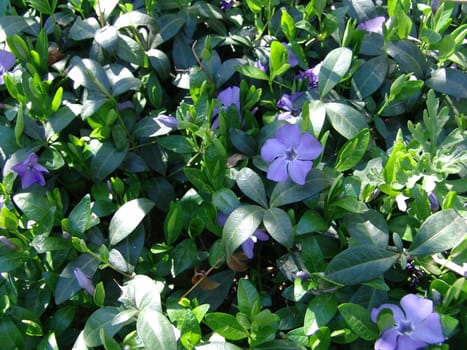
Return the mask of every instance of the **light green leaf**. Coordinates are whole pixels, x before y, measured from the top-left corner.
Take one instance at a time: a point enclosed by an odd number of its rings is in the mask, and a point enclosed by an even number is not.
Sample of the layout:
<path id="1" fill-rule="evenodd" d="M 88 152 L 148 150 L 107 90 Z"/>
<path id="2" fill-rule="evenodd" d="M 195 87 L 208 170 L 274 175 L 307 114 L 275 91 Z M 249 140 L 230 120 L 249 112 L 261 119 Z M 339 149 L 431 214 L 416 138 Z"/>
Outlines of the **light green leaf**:
<path id="1" fill-rule="evenodd" d="M 107 335 L 111 337 L 117 333 L 123 325 L 116 325 L 112 322 L 114 317 L 119 313 L 119 309 L 116 307 L 105 307 L 97 310 L 87 319 L 83 332 L 83 336 L 85 344 L 90 347 L 96 347 L 103 344 L 102 343 L 100 335 L 102 329 Z"/>
<path id="2" fill-rule="evenodd" d="M 247 315 L 251 320 L 261 309 L 261 298 L 258 292 L 253 284 L 249 280 L 242 278 L 238 284 L 237 296 L 238 300 L 238 307 L 241 312 Z"/>
<path id="3" fill-rule="evenodd" d="M 353 168 L 358 164 L 365 154 L 369 144 L 370 140 L 370 133 L 369 129 L 365 128 L 358 133 L 355 137 L 347 141 L 342 147 L 339 151 L 336 161 L 335 169 L 340 172 L 343 172 Z"/>
<path id="4" fill-rule="evenodd" d="M 157 311 L 148 309 L 144 309 L 139 313 L 137 321 L 137 332 L 138 336 L 142 341 L 145 347 L 149 349 L 158 349 L 177 350 L 177 344 L 175 338 L 174 331 L 171 324 L 163 314 Z"/>
<path id="5" fill-rule="evenodd" d="M 239 323 L 233 315 L 219 312 L 215 312 L 209 313 L 205 316 L 205 321 L 208 327 L 225 338 L 229 340 L 238 340 L 246 338 L 248 335 L 247 333 Z"/>
<path id="6" fill-rule="evenodd" d="M 111 220 L 109 226 L 109 236 L 111 245 L 115 245 L 132 233 L 154 206 L 154 202 L 148 199 L 142 198 L 138 198 L 130 201 L 126 203 L 117 210 Z"/>
<path id="7" fill-rule="evenodd" d="M 322 64 L 319 75 L 319 87 L 320 97 L 322 98 L 327 95 L 332 88 L 336 86 L 349 69 L 352 61 L 352 51 L 347 48 L 336 48 L 327 54 Z"/>
<path id="8" fill-rule="evenodd" d="M 411 255 L 422 255 L 439 253 L 454 247 L 467 235 L 467 223 L 465 219 L 456 212 L 456 209 L 449 209 L 440 211 L 428 217 L 421 226 L 407 252 Z"/>

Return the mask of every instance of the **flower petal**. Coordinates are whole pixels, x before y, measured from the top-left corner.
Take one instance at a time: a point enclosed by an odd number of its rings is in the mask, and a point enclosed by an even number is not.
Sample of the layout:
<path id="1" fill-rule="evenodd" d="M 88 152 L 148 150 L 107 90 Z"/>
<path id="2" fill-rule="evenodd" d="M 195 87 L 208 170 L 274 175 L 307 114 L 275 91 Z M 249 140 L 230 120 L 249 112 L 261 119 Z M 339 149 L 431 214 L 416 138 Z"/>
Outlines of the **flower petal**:
<path id="1" fill-rule="evenodd" d="M 286 124 L 277 129 L 275 136 L 280 142 L 284 144 L 286 148 L 292 148 L 296 149 L 298 145 L 300 137 L 301 132 L 299 126 L 294 124 Z"/>
<path id="2" fill-rule="evenodd" d="M 283 156 L 285 156 L 284 155 L 286 151 L 286 146 L 281 142 L 277 139 L 268 139 L 263 145 L 261 149 L 261 156 L 264 160 L 268 162 L 272 161 L 278 157 Z"/>
<path id="3" fill-rule="evenodd" d="M 247 240 L 242 243 L 242 249 L 245 254 L 248 258 L 248 259 L 252 259 L 254 255 L 253 251 L 254 247 L 254 241 L 250 238 L 247 239 Z"/>
<path id="4" fill-rule="evenodd" d="M 405 316 L 402 310 L 398 306 L 391 304 L 383 304 L 377 308 L 374 308 L 371 313 L 371 317 L 372 321 L 376 323 L 377 322 L 377 318 L 380 312 L 385 309 L 390 309 L 392 312 L 395 324 L 396 323 L 397 323 L 401 320 L 405 320 Z"/>
<path id="5" fill-rule="evenodd" d="M 409 336 L 402 335 L 398 337 L 397 346 L 396 350 L 415 350 L 423 348 L 427 345 L 427 343 L 422 341 L 418 341 L 413 339 Z"/>
<path id="6" fill-rule="evenodd" d="M 296 183 L 302 185 L 304 185 L 306 181 L 306 176 L 311 169 L 313 165 L 313 162 L 311 161 L 294 160 L 289 163 L 289 167 L 288 170 L 290 178 Z"/>
<path id="7" fill-rule="evenodd" d="M 422 341 L 431 344 L 436 344 L 441 343 L 445 340 L 442 329 L 440 317 L 438 313 L 432 313 L 427 317 L 423 320 L 415 325 L 415 329 L 411 335 L 411 338 L 418 341 Z"/>
<path id="8" fill-rule="evenodd" d="M 240 109 L 240 88 L 237 86 L 232 86 L 223 90 L 219 93 L 217 97 L 222 103 L 225 109 L 226 109 L 232 104 L 233 104 L 238 108 L 236 109 Z"/>
<path id="9" fill-rule="evenodd" d="M 0 66 L 2 66 L 4 70 L 5 71 L 9 70 L 14 65 L 16 61 L 16 57 L 10 52 L 6 50 L 1 50 L 0 48 Z"/>
<path id="10" fill-rule="evenodd" d="M 284 110 L 288 111 L 292 111 L 293 107 L 293 102 L 291 98 L 292 96 L 288 94 L 284 94 L 279 100 L 277 103 L 277 107 Z"/>
<path id="11" fill-rule="evenodd" d="M 286 157 L 280 157 L 276 159 L 269 165 L 269 167 L 267 173 L 267 178 L 274 181 L 279 182 L 283 182 L 287 180 L 288 178 L 287 169 L 288 161 L 284 158 Z"/>
<path id="12" fill-rule="evenodd" d="M 265 241 L 269 240 L 269 238 L 268 234 L 263 231 L 264 230 L 258 229 L 252 234 L 255 236 L 261 241 Z"/>
<path id="13" fill-rule="evenodd" d="M 34 184 L 34 183 L 39 182 L 37 177 L 35 173 L 31 171 L 27 171 L 22 174 L 24 175 L 20 175 L 21 179 L 21 186 L 24 190 L 25 189 L 29 187 Z"/>
<path id="14" fill-rule="evenodd" d="M 377 350 L 395 350 L 397 347 L 397 339 L 399 334 L 395 328 L 391 328 L 387 330 L 386 330 L 379 339 L 375 342 L 374 349 Z"/>
<path id="15" fill-rule="evenodd" d="M 299 143 L 296 151 L 298 159 L 303 160 L 313 160 L 317 158 L 322 152 L 323 148 L 319 141 L 309 133 L 303 133 L 300 137 Z"/>
<path id="16" fill-rule="evenodd" d="M 430 315 L 433 311 L 433 304 L 431 300 L 420 297 L 414 294 L 408 294 L 401 299 L 400 303 L 406 315 L 408 320 L 409 320 L 416 326 L 420 322 Z"/>

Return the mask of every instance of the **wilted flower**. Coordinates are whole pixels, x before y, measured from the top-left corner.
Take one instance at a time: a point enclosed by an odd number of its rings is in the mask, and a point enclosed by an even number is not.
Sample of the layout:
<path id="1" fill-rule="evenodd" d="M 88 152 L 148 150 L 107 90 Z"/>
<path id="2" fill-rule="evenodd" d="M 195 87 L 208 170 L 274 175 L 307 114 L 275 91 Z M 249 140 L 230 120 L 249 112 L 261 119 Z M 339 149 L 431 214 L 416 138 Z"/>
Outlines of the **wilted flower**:
<path id="1" fill-rule="evenodd" d="M 391 309 L 394 321 L 394 326 L 385 330 L 380 338 L 375 342 L 375 350 L 414 350 L 423 348 L 431 344 L 436 344 L 444 342 L 444 338 L 439 314 L 433 311 L 433 304 L 431 300 L 425 299 L 413 294 L 408 294 L 401 299 L 400 303 L 402 309 L 398 306 L 391 304 L 384 304 L 379 307 L 372 310 L 371 315 L 372 322 L 376 322 L 380 312 L 385 309 Z"/>
<path id="2" fill-rule="evenodd" d="M 40 164 L 38 162 L 38 157 L 35 153 L 31 153 L 25 160 L 13 166 L 12 169 L 20 176 L 21 180 L 22 188 L 25 189 L 29 187 L 34 183 L 38 183 L 42 186 L 46 185 L 43 173 L 48 173 L 48 170 Z"/>
<path id="3" fill-rule="evenodd" d="M 297 58 L 291 49 L 290 49 L 288 44 L 283 42 L 282 43 L 282 44 L 285 48 L 286 47 L 288 55 L 288 65 L 289 63 L 290 67 L 294 67 L 298 65 L 298 60 Z"/>
<path id="4" fill-rule="evenodd" d="M 277 107 L 283 110 L 277 117 L 278 120 L 285 120 L 290 123 L 295 123 L 297 118 L 301 115 L 302 108 L 301 107 L 301 103 L 298 107 L 297 102 L 303 94 L 302 92 L 297 92 L 290 95 L 289 94 L 285 94 L 281 97 L 277 103 Z"/>
<path id="5" fill-rule="evenodd" d="M 224 10 L 222 11 L 227 11 L 231 9 L 235 1 L 236 0 L 221 0 L 220 5 L 220 9 Z"/>
<path id="6" fill-rule="evenodd" d="M 309 88 L 317 88 L 318 86 L 319 78 L 319 74 L 321 67 L 322 63 L 320 63 L 315 66 L 314 67 L 298 73 L 296 76 L 297 79 L 303 80 L 308 79 L 308 84 Z"/>
<path id="7" fill-rule="evenodd" d="M 4 85 L 4 81 L 3 77 L 6 72 L 11 68 L 12 68 L 15 63 L 16 59 L 14 55 L 10 52 L 5 50 L 0 49 L 0 85 Z"/>
<path id="8" fill-rule="evenodd" d="M 282 125 L 276 132 L 275 138 L 267 140 L 261 148 L 261 157 L 267 162 L 273 162 L 268 166 L 267 178 L 274 181 L 279 182 L 285 181 L 290 177 L 293 182 L 301 185 L 305 184 L 306 177 L 313 165 L 313 160 L 317 158 L 323 150 L 322 146 L 317 139 L 307 132 L 301 133 L 299 126 L 292 124 Z"/>
<path id="9" fill-rule="evenodd" d="M 90 277 L 83 272 L 80 268 L 76 267 L 73 270 L 74 275 L 80 287 L 84 289 L 92 296 L 93 296 L 95 292 L 95 288 L 92 282 Z"/>
<path id="10" fill-rule="evenodd" d="M 439 201 L 434 192 L 429 192 L 428 195 L 428 197 L 430 205 L 430 210 L 433 212 L 438 211 L 440 207 L 440 205 Z"/>
<path id="11" fill-rule="evenodd" d="M 374 18 L 373 18 L 361 23 L 357 26 L 357 29 L 364 30 L 368 32 L 371 32 L 378 33 L 382 34 L 382 26 L 386 19 L 384 16 L 379 16 Z"/>
<path id="12" fill-rule="evenodd" d="M 262 241 L 266 241 L 270 238 L 269 237 L 263 230 L 259 229 L 257 229 L 247 240 L 242 243 L 242 249 L 244 253 L 248 258 L 248 259 L 252 259 L 254 255 L 254 248 L 255 242 L 256 244 L 258 240 Z M 224 226 L 228 216 L 223 213 L 219 212 L 217 217 L 218 223 L 220 226 Z"/>

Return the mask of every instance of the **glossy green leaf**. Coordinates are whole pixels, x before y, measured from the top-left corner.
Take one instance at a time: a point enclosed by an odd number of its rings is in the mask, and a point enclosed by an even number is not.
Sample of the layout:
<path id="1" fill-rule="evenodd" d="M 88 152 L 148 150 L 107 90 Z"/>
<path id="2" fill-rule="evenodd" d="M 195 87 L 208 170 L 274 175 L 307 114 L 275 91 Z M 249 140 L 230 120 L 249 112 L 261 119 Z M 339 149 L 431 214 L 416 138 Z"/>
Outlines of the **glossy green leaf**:
<path id="1" fill-rule="evenodd" d="M 357 304 L 349 303 L 340 304 L 338 308 L 340 313 L 344 318 L 346 322 L 349 326 L 353 332 L 363 339 L 369 341 L 373 341 L 379 337 L 379 332 L 378 328 L 375 323 L 372 322 L 369 311 L 361 306 Z"/>
<path id="2" fill-rule="evenodd" d="M 343 172 L 353 168 L 359 163 L 365 154 L 367 150 L 370 140 L 370 133 L 369 129 L 365 128 L 359 132 L 356 136 L 346 142 L 339 151 L 336 161 L 335 168 L 338 172 Z"/>
<path id="3" fill-rule="evenodd" d="M 361 99 L 371 95 L 381 86 L 388 72 L 388 60 L 386 56 L 379 56 L 369 60 L 362 64 L 352 77 L 352 91 L 355 96 Z"/>
<path id="4" fill-rule="evenodd" d="M 127 202 L 116 211 L 111 220 L 109 226 L 109 236 L 111 245 L 115 245 L 132 233 L 154 206 L 154 202 L 148 199 L 140 198 Z M 131 218 L 131 220 L 127 219 Z"/>
<path id="5" fill-rule="evenodd" d="M 238 307 L 241 312 L 247 315 L 251 320 L 261 309 L 261 298 L 258 292 L 253 284 L 249 280 L 242 278 L 238 284 L 237 296 L 238 300 Z"/>
<path id="6" fill-rule="evenodd" d="M 330 102 L 325 104 L 326 112 L 333 127 L 337 132 L 346 138 L 350 139 L 354 137 L 363 129 L 368 128 L 368 120 L 358 111 L 352 107 L 346 104 L 334 102 Z"/>
<path id="7" fill-rule="evenodd" d="M 461 70 L 445 68 L 441 68 L 431 72 L 431 76 L 424 82 L 427 86 L 439 92 L 458 98 L 467 98 L 467 73 Z"/>
<path id="8" fill-rule="evenodd" d="M 245 195 L 249 198 L 254 201 L 258 204 L 265 208 L 267 207 L 267 201 L 265 188 L 263 183 L 259 175 L 249 168 L 246 167 L 239 171 L 236 180 L 238 186 L 243 193 Z"/>
<path id="9" fill-rule="evenodd" d="M 39 193 L 35 192 L 26 192 L 24 193 L 19 193 L 13 196 L 13 201 L 24 214 L 27 218 L 35 221 L 39 222 L 48 214 L 50 205 L 46 197 Z"/>
<path id="10" fill-rule="evenodd" d="M 308 305 L 306 311 L 303 325 L 305 334 L 309 336 L 313 334 L 318 331 L 320 327 L 326 326 L 333 317 L 337 311 L 337 298 L 332 294 L 322 294 L 314 297 Z"/>
<path id="11" fill-rule="evenodd" d="M 304 185 L 299 185 L 291 181 L 282 182 L 277 184 L 272 191 L 270 198 L 270 207 L 278 207 L 284 205 L 302 201 L 319 193 L 332 184 L 332 180 L 328 177 L 320 170 L 316 169 L 312 169 L 307 177 Z"/>
<path id="12" fill-rule="evenodd" d="M 464 238 L 467 233 L 467 223 L 465 219 L 457 213 L 455 209 L 446 209 L 438 212 L 430 216 L 425 220 L 416 234 L 414 239 L 407 252 L 412 255 L 423 255 L 439 253 L 454 247 Z"/>
<path id="13" fill-rule="evenodd" d="M 86 194 L 80 201 L 72 210 L 69 215 L 68 220 L 68 224 L 70 229 L 70 233 L 77 235 L 83 235 L 85 231 L 89 228 L 89 224 L 91 219 L 91 198 L 89 194 Z"/>
<path id="14" fill-rule="evenodd" d="M 10 317 L 1 316 L 0 321 L 0 341 L 2 345 L 5 349 L 11 349 L 22 348 L 24 345 L 24 338 L 22 334 Z"/>
<path id="15" fill-rule="evenodd" d="M 270 208 L 264 212 L 263 223 L 265 228 L 272 238 L 284 246 L 290 248 L 293 244 L 294 239 L 292 225 L 289 217 L 285 211 L 279 208 Z"/>
<path id="16" fill-rule="evenodd" d="M 319 87 L 320 97 L 322 98 L 328 94 L 330 90 L 336 86 L 342 78 L 348 71 L 350 67 L 352 60 L 352 51 L 347 48 L 336 48 L 327 54 L 322 64 L 319 75 Z"/>
<path id="17" fill-rule="evenodd" d="M 427 65 L 425 57 L 416 44 L 412 42 L 404 40 L 398 41 L 389 41 L 387 44 L 387 52 L 395 61 L 401 65 L 403 72 L 408 73 L 414 73 L 417 78 L 423 78 L 427 69 Z"/>
<path id="18" fill-rule="evenodd" d="M 240 340 L 245 338 L 249 335 L 242 327 L 237 320 L 233 315 L 219 312 L 215 312 L 209 313 L 205 316 L 205 322 L 211 329 L 225 338 L 229 340 Z"/>
<path id="19" fill-rule="evenodd" d="M 255 205 L 242 205 L 233 211 L 228 217 L 223 230 L 223 241 L 226 252 L 226 256 L 230 256 L 242 243 L 250 237 L 259 226 L 263 218 L 265 209 Z"/>
<path id="20" fill-rule="evenodd" d="M 239 72 L 241 74 L 247 77 L 260 80 L 269 80 L 269 78 L 267 74 L 262 70 L 256 67 L 249 65 L 240 65 L 235 67 L 235 70 Z"/>
<path id="21" fill-rule="evenodd" d="M 98 91 L 110 97 L 110 91 L 111 87 L 110 82 L 104 69 L 99 63 L 91 59 L 86 58 L 82 59 L 76 56 L 70 60 L 70 65 L 71 69 L 68 73 L 68 77 L 74 81 L 74 82 L 91 90 Z"/>
<path id="22" fill-rule="evenodd" d="M 132 279 L 125 283 L 123 287 L 121 287 L 122 293 L 119 299 L 126 307 L 131 308 L 133 307 L 139 310 L 150 310 L 162 312 L 162 307 L 160 294 L 164 286 L 159 282 L 156 283 L 153 279 L 145 275 L 135 275 Z"/>
<path id="23" fill-rule="evenodd" d="M 377 211 L 371 209 L 362 213 L 355 213 L 344 217 L 344 224 L 351 237 L 357 240 L 361 244 L 372 244 L 381 248 L 386 248 L 388 243 L 389 235 L 389 229 L 386 221 L 383 215 Z"/>
<path id="24" fill-rule="evenodd" d="M 334 257 L 328 265 L 325 272 L 326 277 L 339 283 L 346 285 L 353 285 L 372 280 L 387 271 L 399 258 L 399 254 L 393 253 L 370 244 L 362 244 L 364 245 L 353 246 L 346 249 Z"/>
<path id="25" fill-rule="evenodd" d="M 103 344 L 102 343 L 100 335 L 100 331 L 103 330 L 107 335 L 111 337 L 117 333 L 122 326 L 113 324 L 113 318 L 119 313 L 119 309 L 116 307 L 105 307 L 97 310 L 93 313 L 89 317 L 86 322 L 83 333 L 84 341 L 87 346 L 92 347 L 96 347 Z"/>
<path id="26" fill-rule="evenodd" d="M 126 149 L 119 152 L 110 141 L 106 141 L 102 143 L 95 139 L 91 140 L 91 149 L 93 156 L 91 160 L 91 174 L 93 178 L 97 181 L 101 181 L 104 179 L 120 166 L 125 158 L 127 153 Z"/>

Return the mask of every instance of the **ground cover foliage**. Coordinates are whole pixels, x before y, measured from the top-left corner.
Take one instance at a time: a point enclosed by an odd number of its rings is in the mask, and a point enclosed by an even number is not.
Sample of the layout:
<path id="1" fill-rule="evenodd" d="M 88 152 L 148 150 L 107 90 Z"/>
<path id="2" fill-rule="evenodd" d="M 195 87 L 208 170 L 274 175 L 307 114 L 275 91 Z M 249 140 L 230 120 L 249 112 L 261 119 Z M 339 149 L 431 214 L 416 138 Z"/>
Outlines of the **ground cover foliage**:
<path id="1" fill-rule="evenodd" d="M 0 202 L 0 343 L 3 349 L 340 349 L 461 349 L 466 338 L 467 156 L 465 2 L 393 0 L 294 1 L 266 0 L 224 1 L 150 0 L 7 0 L 0 3 Z"/>

